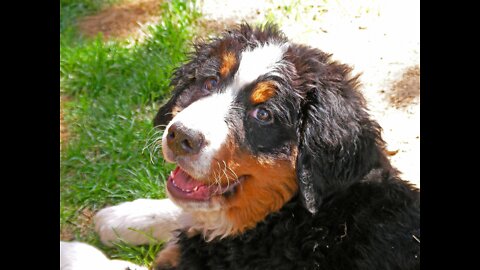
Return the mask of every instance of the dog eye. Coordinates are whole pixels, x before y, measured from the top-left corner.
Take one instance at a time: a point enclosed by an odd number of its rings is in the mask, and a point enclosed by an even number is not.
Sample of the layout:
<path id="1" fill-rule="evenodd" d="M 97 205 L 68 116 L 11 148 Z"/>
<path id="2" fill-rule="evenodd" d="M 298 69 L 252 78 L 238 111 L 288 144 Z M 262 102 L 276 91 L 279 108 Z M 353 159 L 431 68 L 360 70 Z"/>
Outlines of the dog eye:
<path id="1" fill-rule="evenodd" d="M 207 91 L 210 91 L 216 87 L 218 83 L 218 80 L 215 78 L 209 78 L 205 80 L 204 84 L 203 89 Z"/>
<path id="2" fill-rule="evenodd" d="M 273 118 L 271 112 L 266 109 L 262 107 L 258 107 L 260 108 L 257 108 L 251 112 L 251 116 L 258 120 L 264 124 L 269 124 L 273 122 Z"/>

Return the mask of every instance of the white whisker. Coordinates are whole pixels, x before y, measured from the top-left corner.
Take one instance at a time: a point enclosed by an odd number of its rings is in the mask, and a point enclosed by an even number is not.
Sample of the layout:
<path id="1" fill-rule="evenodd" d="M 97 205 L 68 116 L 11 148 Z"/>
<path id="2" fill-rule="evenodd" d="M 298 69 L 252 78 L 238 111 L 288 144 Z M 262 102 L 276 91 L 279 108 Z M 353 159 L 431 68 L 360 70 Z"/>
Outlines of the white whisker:
<path id="1" fill-rule="evenodd" d="M 162 149 L 161 148 L 161 141 L 163 133 L 163 130 L 160 130 L 156 128 L 152 128 L 147 134 L 147 139 L 146 139 L 144 147 L 142 149 L 142 154 L 146 151 L 148 151 L 149 156 L 150 160 L 151 163 L 155 163 L 154 162 L 153 158 L 157 155 L 157 151 Z"/>
<path id="2" fill-rule="evenodd" d="M 226 178 L 227 182 L 227 189 L 229 188 L 230 180 L 226 172 L 227 168 L 227 165 L 225 161 L 223 159 L 222 161 L 224 165 L 224 167 L 223 172 Z"/>

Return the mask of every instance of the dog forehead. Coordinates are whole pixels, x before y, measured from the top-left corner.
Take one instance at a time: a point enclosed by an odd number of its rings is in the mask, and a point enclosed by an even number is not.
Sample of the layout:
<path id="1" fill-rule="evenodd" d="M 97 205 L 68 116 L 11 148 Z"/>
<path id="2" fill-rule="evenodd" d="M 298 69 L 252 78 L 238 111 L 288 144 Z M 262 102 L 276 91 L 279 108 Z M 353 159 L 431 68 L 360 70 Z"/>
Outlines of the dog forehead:
<path id="1" fill-rule="evenodd" d="M 256 47 L 247 49 L 241 52 L 239 56 L 239 67 L 234 75 L 233 80 L 230 86 L 230 91 L 236 93 L 245 86 L 255 81 L 261 76 L 268 74 L 275 75 L 279 66 L 281 66 L 284 55 L 288 48 L 288 43 L 272 41 L 264 44 L 260 44 Z"/>
<path id="2" fill-rule="evenodd" d="M 284 65 L 284 56 L 290 44 L 283 41 L 271 40 L 264 43 L 257 42 L 255 46 L 245 48 L 238 53 L 234 53 L 230 48 L 223 48 L 225 46 L 214 49 L 216 53 L 202 62 L 196 70 L 197 73 L 213 74 L 214 70 L 218 68 L 217 72 L 219 72 L 222 77 L 226 77 L 232 71 L 232 78 L 225 87 L 225 89 L 218 94 L 225 95 L 232 103 L 245 87 L 256 81 L 261 76 L 267 75 L 283 76 L 279 73 L 278 68 Z M 255 104 L 266 100 L 274 95 L 274 87 L 270 87 L 273 83 L 261 82 L 253 88 L 251 100 Z M 183 109 L 198 101 L 199 97 L 195 95 L 196 91 L 185 91 L 176 104 Z M 256 90 L 264 90 L 262 91 L 254 91 Z M 235 71 L 235 66 L 238 66 Z"/>

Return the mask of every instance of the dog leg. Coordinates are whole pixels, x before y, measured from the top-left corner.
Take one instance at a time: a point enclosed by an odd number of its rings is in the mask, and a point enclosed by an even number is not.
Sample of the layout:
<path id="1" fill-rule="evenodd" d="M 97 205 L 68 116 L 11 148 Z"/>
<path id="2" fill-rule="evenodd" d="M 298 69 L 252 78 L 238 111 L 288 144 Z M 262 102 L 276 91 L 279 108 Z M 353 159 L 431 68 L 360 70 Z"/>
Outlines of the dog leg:
<path id="1" fill-rule="evenodd" d="M 105 245 L 112 246 L 114 241 L 122 240 L 133 245 L 140 245 L 152 242 L 151 236 L 156 240 L 165 241 L 169 240 L 172 236 L 171 231 L 181 228 L 177 218 L 183 211 L 169 199 L 156 200 L 148 199 L 138 199 L 134 201 L 122 203 L 118 205 L 101 209 L 94 217 L 95 229 L 101 240 Z"/>

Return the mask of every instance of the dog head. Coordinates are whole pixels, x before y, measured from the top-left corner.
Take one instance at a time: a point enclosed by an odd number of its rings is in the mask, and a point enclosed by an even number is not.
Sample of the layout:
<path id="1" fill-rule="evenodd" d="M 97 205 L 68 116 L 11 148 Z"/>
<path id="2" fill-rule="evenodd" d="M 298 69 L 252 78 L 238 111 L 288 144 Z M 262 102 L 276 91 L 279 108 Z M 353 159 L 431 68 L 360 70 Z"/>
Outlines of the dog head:
<path id="1" fill-rule="evenodd" d="M 313 215 L 325 198 L 336 191 L 358 181 L 381 161 L 383 142 L 380 136 L 380 127 L 369 118 L 363 98 L 357 90 L 357 77 L 350 77 L 350 67 L 331 61 L 329 55 L 317 49 L 291 43 L 273 24 L 254 29 L 244 24 L 216 39 L 196 45 L 190 61 L 176 70 L 172 83 L 174 87 L 172 98 L 158 111 L 154 121 L 156 127 L 165 127 L 162 139 L 162 149 L 165 160 L 176 163 L 178 167 L 172 172 L 167 182 L 167 190 L 170 198 L 185 209 L 206 212 L 219 212 L 222 216 L 223 235 L 230 235 L 252 227 L 270 213 L 278 210 L 296 195 Z"/>

